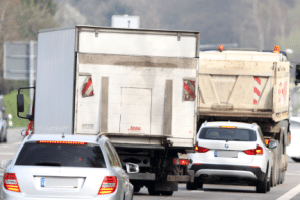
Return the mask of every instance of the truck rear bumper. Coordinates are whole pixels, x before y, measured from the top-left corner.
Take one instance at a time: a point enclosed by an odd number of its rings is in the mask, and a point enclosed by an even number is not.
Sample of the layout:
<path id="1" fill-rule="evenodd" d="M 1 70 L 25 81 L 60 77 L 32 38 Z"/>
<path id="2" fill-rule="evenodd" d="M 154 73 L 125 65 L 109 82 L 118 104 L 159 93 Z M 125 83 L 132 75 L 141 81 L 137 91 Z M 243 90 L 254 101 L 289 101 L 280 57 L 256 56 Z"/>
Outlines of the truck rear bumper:
<path id="1" fill-rule="evenodd" d="M 194 180 L 194 171 L 192 170 L 186 170 L 188 171 L 188 175 L 167 175 L 167 181 L 174 182 L 186 182 L 188 181 L 193 182 Z M 131 173 L 133 174 L 129 174 L 129 179 L 132 180 L 142 180 L 155 181 L 156 179 L 156 175 L 153 173 Z"/>
<path id="2" fill-rule="evenodd" d="M 156 175 L 153 173 L 129 173 L 131 174 L 127 174 L 129 175 L 129 179 L 132 180 L 149 180 L 153 181 L 156 180 Z"/>

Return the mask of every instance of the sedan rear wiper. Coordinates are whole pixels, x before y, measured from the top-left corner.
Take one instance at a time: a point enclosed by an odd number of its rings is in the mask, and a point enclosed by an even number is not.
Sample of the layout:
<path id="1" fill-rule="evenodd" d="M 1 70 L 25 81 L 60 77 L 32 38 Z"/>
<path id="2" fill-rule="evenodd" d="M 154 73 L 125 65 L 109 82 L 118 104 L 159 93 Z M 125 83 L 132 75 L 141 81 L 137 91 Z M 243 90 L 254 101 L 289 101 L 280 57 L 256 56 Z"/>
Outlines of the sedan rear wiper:
<path id="1" fill-rule="evenodd" d="M 61 162 L 50 162 L 42 161 L 44 162 L 35 163 L 35 165 L 42 166 L 61 166 Z"/>

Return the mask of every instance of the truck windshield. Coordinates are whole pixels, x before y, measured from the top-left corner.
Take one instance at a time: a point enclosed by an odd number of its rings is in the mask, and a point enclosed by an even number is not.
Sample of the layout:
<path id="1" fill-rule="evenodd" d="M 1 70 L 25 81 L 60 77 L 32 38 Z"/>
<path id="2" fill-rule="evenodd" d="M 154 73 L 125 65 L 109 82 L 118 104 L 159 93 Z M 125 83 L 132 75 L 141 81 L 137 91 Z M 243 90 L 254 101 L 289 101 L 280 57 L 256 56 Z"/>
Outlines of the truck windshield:
<path id="1" fill-rule="evenodd" d="M 256 141 L 257 139 L 257 137 L 255 131 L 247 129 L 232 129 L 214 128 L 203 128 L 200 133 L 199 138 L 202 139 L 218 140 L 237 141 Z"/>
<path id="2" fill-rule="evenodd" d="M 99 145 L 77 145 L 71 144 L 73 145 L 59 144 L 44 144 L 32 142 L 28 142 L 24 144 L 24 145 L 16 161 L 16 165 L 35 166 L 52 166 L 81 167 L 106 168 L 106 166 L 102 151 Z"/>

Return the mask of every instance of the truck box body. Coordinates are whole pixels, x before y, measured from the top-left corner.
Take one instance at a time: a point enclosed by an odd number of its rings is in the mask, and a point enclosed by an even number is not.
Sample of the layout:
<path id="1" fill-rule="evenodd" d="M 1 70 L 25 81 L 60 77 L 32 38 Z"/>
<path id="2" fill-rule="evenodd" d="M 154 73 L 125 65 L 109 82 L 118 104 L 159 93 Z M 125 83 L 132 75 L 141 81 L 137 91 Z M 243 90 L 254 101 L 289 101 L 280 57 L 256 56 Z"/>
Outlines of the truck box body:
<path id="1" fill-rule="evenodd" d="M 272 119 L 276 122 L 288 118 L 289 100 L 289 72 L 290 64 L 282 54 L 265 52 L 249 51 L 228 51 L 223 52 L 215 51 L 210 51 L 200 52 L 199 81 L 199 91 L 198 114 L 205 116 L 245 117 L 260 118 L 268 118 Z"/>
<path id="2" fill-rule="evenodd" d="M 188 148 L 193 148 L 196 129 L 197 106 L 196 95 L 198 61 L 199 33 L 187 32 L 144 30 L 134 30 L 81 26 L 77 26 L 73 28 L 40 31 L 38 38 L 38 67 L 37 74 L 34 134 L 48 133 L 53 134 L 93 134 L 106 133 L 115 144 L 161 146 L 164 139 L 168 138 L 173 147 Z"/>

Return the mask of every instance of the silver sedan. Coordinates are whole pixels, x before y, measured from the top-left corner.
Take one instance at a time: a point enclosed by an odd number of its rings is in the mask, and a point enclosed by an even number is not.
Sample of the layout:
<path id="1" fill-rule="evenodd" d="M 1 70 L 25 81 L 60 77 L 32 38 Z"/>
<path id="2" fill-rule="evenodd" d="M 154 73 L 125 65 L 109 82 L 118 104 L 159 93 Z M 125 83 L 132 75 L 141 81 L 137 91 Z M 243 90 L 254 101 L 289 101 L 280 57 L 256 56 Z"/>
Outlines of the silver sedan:
<path id="1" fill-rule="evenodd" d="M 12 160 L 2 161 L 1 168 L 5 169 L 3 180 L 1 187 L 1 199 L 19 200 L 23 200 L 27 199 L 34 200 L 62 199 L 66 200 L 70 199 L 91 199 L 120 200 L 128 200 L 133 199 L 133 187 L 128 178 L 128 174 L 123 170 L 118 156 L 114 148 L 107 137 L 103 136 L 69 135 L 37 135 L 33 134 L 25 137 L 18 151 Z M 127 172 L 132 173 L 138 172 L 138 166 L 127 162 Z"/>

